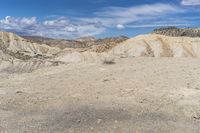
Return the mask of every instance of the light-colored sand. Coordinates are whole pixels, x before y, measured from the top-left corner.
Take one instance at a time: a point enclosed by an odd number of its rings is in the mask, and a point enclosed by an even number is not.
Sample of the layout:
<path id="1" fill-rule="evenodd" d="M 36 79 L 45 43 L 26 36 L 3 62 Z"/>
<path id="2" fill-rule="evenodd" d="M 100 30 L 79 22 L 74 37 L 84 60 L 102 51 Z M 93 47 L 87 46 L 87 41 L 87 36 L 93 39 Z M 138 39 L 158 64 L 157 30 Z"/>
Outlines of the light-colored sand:
<path id="1" fill-rule="evenodd" d="M 122 59 L 111 65 L 107 65 L 100 63 L 78 63 L 47 68 L 37 70 L 32 73 L 7 75 L 8 74 L 0 75 L 0 132 L 5 133 L 60 133 L 87 133 L 91 132 L 100 133 L 199 133 L 200 129 L 200 60 L 192 58 L 173 59 L 161 58 L 133 58 L 131 59 Z"/>
<path id="2" fill-rule="evenodd" d="M 108 53 L 97 53 L 88 51 L 82 52 L 72 49 L 67 49 L 63 50 L 33 43 L 23 39 L 11 33 L 0 32 L 0 129 L 0 133 L 44 133 L 84 133 L 94 132 L 105 133 L 199 133 L 200 129 L 200 58 L 200 51 L 199 38 L 177 37 L 169 37 L 158 35 L 142 35 L 128 40 L 111 49 Z M 115 59 L 117 64 L 103 64 L 102 61 L 112 61 Z M 148 58 L 150 57 L 194 57 L 192 58 Z M 22 73 L 29 72 L 33 70 L 37 70 L 31 73 Z M 57 67 L 47 67 L 58 65 Z"/>

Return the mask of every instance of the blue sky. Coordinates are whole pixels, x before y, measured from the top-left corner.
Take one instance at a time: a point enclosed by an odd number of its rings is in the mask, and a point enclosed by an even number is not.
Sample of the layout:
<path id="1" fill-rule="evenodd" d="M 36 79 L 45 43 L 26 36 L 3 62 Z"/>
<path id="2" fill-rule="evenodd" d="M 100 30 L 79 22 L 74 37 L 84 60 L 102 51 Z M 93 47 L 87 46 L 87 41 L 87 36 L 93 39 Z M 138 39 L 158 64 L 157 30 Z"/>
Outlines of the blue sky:
<path id="1" fill-rule="evenodd" d="M 87 36 L 106 37 L 124 35 L 131 37 L 140 34 L 148 33 L 155 28 L 168 26 L 185 27 L 199 27 L 200 17 L 200 0 L 172 0 L 168 1 L 164 0 L 1 0 L 0 9 L 0 30 L 3 30 L 25 35 L 42 36 L 54 38 L 62 38 L 66 39 Z"/>

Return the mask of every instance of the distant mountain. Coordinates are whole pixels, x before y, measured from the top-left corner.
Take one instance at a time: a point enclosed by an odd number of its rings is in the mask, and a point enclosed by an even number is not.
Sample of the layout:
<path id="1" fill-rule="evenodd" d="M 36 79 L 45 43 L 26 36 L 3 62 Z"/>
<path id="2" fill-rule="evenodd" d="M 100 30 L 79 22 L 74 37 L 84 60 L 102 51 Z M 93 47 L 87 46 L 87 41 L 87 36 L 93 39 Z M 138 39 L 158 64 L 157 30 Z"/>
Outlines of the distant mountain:
<path id="1" fill-rule="evenodd" d="M 151 33 L 153 34 L 157 34 L 169 36 L 176 37 L 182 37 L 180 36 L 189 37 L 200 37 L 200 28 L 180 28 L 172 27 L 168 27 L 166 28 L 162 28 L 156 29 Z"/>
<path id="2" fill-rule="evenodd" d="M 41 37 L 33 36 L 21 36 L 24 38 L 32 42 L 38 43 L 41 44 L 47 44 L 49 46 L 53 47 L 57 47 L 61 49 L 70 48 L 74 48 L 79 49 L 77 48 L 86 49 L 92 49 L 92 51 L 99 52 L 103 52 L 114 47 L 115 46 L 119 43 L 120 43 L 128 39 L 129 38 L 125 36 L 113 37 L 114 38 L 97 39 L 93 37 L 86 37 L 80 38 L 73 40 L 55 39 Z"/>

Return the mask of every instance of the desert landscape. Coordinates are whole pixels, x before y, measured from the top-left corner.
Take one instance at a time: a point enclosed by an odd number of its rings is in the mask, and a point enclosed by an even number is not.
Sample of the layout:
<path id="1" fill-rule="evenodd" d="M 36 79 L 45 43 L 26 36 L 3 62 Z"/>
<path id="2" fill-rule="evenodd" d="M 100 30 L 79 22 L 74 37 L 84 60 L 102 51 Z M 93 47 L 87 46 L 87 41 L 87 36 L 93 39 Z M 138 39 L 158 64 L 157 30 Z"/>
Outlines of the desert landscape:
<path id="1" fill-rule="evenodd" d="M 150 33 L 130 38 L 123 36 L 113 38 L 97 39 L 93 37 L 78 38 L 77 40 L 66 40 L 25 36 L 21 37 L 13 33 L 0 31 L 0 133 L 71 133 L 119 133 L 199 133 L 200 128 L 200 46 L 199 29 L 180 29 L 171 27 L 167 28 L 157 29 Z"/>

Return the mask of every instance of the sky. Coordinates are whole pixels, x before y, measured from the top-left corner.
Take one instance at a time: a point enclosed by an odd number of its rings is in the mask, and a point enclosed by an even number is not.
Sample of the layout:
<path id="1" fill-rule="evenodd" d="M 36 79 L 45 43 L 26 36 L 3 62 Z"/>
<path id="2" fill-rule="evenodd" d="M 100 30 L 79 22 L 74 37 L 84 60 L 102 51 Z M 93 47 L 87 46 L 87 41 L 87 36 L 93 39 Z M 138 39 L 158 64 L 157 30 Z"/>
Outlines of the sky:
<path id="1" fill-rule="evenodd" d="M 200 27 L 200 0 L 131 0 L 1 0 L 0 9 L 0 30 L 11 32 L 21 35 L 38 36 L 42 36 L 52 38 L 72 39 L 87 36 L 93 36 L 100 38 L 124 35 L 130 37 L 150 32 L 156 28 L 172 26 L 179 27 Z"/>

